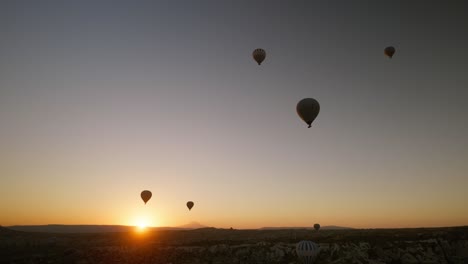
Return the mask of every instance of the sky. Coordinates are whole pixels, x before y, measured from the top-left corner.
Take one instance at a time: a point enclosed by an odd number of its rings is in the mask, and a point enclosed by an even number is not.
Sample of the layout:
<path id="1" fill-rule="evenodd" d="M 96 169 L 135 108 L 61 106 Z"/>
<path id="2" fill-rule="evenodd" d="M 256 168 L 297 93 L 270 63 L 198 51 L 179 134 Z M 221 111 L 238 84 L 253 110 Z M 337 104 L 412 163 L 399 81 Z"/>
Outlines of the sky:
<path id="1" fill-rule="evenodd" d="M 315 223 L 362 228 L 457 226 L 468 224 L 468 103 L 468 36 L 466 32 L 468 4 L 464 1 L 165 1 L 32 1 L 17 0 L 0 2 L 0 225 L 77 224 L 104 224 L 174 226 L 195 222 L 214 227 L 255 228 L 267 226 L 311 226 Z M 311 129 L 296 115 L 296 102 L 309 97 L 317 99 L 322 108 Z M 264 48 L 268 56 L 260 67 L 252 58 L 252 50 Z M 152 190 L 153 196 L 145 206 L 140 197 L 141 190 Z M 383 48 L 394 45 L 396 52 L 392 60 L 384 56 Z M 185 205 L 189 199 L 196 204 L 190 212 Z"/>

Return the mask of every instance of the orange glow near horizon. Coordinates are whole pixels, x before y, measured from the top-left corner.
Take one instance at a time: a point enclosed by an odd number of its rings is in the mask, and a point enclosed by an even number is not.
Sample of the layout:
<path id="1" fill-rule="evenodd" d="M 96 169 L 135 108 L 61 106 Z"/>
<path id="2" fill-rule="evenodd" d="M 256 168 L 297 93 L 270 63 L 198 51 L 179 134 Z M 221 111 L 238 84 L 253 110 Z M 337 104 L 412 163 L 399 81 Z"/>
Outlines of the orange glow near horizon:
<path id="1" fill-rule="evenodd" d="M 147 227 L 146 225 L 142 224 L 137 226 L 137 231 L 140 232 L 140 233 L 145 231 Z"/>
<path id="2" fill-rule="evenodd" d="M 138 231 L 142 232 L 143 231 L 149 227 L 157 227 L 159 224 L 155 214 L 148 209 L 143 206 L 144 207 L 139 209 L 137 214 L 129 221 L 125 224 L 137 227 Z"/>
<path id="3" fill-rule="evenodd" d="M 319 223 L 323 226 L 333 225 L 356 228 L 397 228 L 459 226 L 468 225 L 468 215 L 467 210 L 462 203 L 454 203 L 444 206 L 433 199 L 427 198 L 427 206 L 417 206 L 416 201 L 410 201 L 379 206 L 383 199 L 378 197 L 368 201 L 355 196 L 348 198 L 348 204 L 343 204 L 340 199 L 332 200 L 334 194 L 323 194 L 325 203 L 311 204 L 307 202 L 302 203 L 280 204 L 279 198 L 274 206 L 269 207 L 268 199 L 257 201 L 246 201 L 236 206 L 225 206 L 226 202 L 221 199 L 213 200 L 208 196 L 203 200 L 195 201 L 195 207 L 189 212 L 185 206 L 185 201 L 180 199 L 154 199 L 145 204 L 131 195 L 119 197 L 121 203 L 116 203 L 111 199 L 104 202 L 97 201 L 91 206 L 86 206 L 77 202 L 78 206 L 70 207 L 60 202 L 44 198 L 39 198 L 35 201 L 43 200 L 40 204 L 50 203 L 50 207 L 30 207 L 27 202 L 20 199 L 16 200 L 17 207 L 3 207 L 0 225 L 6 226 L 15 225 L 35 225 L 60 224 L 75 225 L 79 224 L 92 225 L 120 225 L 135 226 L 140 232 L 150 227 L 177 227 L 196 222 L 203 226 L 222 228 L 251 229 L 266 227 L 310 227 L 315 223 Z M 438 207 L 438 213 L 434 213 L 433 207 Z M 62 208 L 56 211 L 51 208 Z M 296 200 L 303 199 L 297 196 Z M 399 198 L 402 202 L 405 197 Z"/>
<path id="4" fill-rule="evenodd" d="M 140 231 L 144 231 L 148 225 L 145 220 L 140 220 L 136 225 Z"/>
<path id="5" fill-rule="evenodd" d="M 333 194 L 323 199 L 328 202 L 322 204 L 296 203 L 268 207 L 267 199 L 264 203 L 252 201 L 243 206 L 225 206 L 225 202 L 208 199 L 195 201 L 195 206 L 192 210 L 188 211 L 183 200 L 152 200 L 145 205 L 135 197 L 120 197 L 122 203 L 118 204 L 110 200 L 106 203 L 95 202 L 94 207 L 89 206 L 69 207 L 65 206 L 61 207 L 58 201 L 50 203 L 63 210 L 56 211 L 46 208 L 29 207 L 21 199 L 16 202 L 25 205 L 4 210 L 0 220 L 0 225 L 6 226 L 13 225 L 35 225 L 60 224 L 75 225 L 79 224 L 92 225 L 119 225 L 136 226 L 138 231 L 143 231 L 150 227 L 176 227 L 195 222 L 203 226 L 222 228 L 251 229 L 266 227 L 311 227 L 315 223 L 319 223 L 323 226 L 332 225 L 355 228 L 397 228 L 463 226 L 468 223 L 467 209 L 461 204 L 440 205 L 434 200 L 425 207 L 419 207 L 411 202 L 390 204 L 384 207 L 378 207 L 379 200 L 359 201 L 358 196 L 350 197 L 348 201 L 349 205 L 343 205 L 340 200 L 332 200 Z M 432 206 L 437 206 L 439 213 L 433 213 Z M 107 210 L 97 210 L 103 207 Z"/>

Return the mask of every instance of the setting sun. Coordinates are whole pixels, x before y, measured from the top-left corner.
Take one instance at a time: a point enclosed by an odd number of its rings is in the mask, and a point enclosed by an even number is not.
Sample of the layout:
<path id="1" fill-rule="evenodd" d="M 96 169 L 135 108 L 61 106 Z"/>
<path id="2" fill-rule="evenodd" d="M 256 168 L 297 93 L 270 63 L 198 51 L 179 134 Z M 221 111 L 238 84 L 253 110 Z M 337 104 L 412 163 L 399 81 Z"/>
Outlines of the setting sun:
<path id="1" fill-rule="evenodd" d="M 147 226 L 147 225 L 143 223 L 139 223 L 137 226 L 140 231 L 143 231 Z"/>
<path id="2" fill-rule="evenodd" d="M 134 209 L 128 212 L 128 218 L 123 221 L 123 223 L 130 226 L 134 226 L 137 231 L 142 231 L 146 230 L 150 227 L 155 227 L 160 225 L 160 220 L 159 215 L 156 214 L 156 213 L 145 206 L 142 206 Z"/>
<path id="3" fill-rule="evenodd" d="M 137 231 L 141 232 L 146 230 L 147 228 L 151 226 L 155 226 L 154 220 L 152 217 L 146 216 L 140 216 L 133 221 L 133 225 L 137 228 Z"/>

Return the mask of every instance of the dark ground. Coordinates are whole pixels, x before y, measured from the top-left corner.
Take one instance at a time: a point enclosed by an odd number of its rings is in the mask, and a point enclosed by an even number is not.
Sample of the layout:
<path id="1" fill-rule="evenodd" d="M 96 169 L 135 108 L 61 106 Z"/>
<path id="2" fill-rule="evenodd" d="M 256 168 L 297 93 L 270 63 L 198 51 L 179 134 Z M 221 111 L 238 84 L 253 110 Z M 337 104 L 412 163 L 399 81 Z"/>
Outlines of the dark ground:
<path id="1" fill-rule="evenodd" d="M 296 243 L 301 240 L 312 240 L 320 245 L 321 251 L 316 263 L 371 263 L 375 264 L 386 263 L 398 264 L 413 263 L 468 263 L 468 227 L 401 229 L 378 229 L 322 230 L 318 232 L 304 229 L 289 230 L 236 230 L 208 228 L 192 230 L 174 230 L 158 231 L 84 234 L 70 234 L 36 233 L 15 231 L 0 227 L 0 264 L 23 263 L 169 263 L 298 263 L 294 248 Z"/>

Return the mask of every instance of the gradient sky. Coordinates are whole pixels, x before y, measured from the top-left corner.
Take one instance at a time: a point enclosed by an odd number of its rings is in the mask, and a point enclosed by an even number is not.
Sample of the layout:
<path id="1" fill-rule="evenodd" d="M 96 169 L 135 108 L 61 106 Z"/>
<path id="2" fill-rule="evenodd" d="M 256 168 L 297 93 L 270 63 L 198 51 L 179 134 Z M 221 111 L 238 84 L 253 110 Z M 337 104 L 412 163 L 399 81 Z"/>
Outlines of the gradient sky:
<path id="1" fill-rule="evenodd" d="M 188 1 L 15 1 L 0 2 L 0 225 L 31 224 L 135 224 L 142 222 L 155 226 L 177 226 L 193 221 L 216 227 L 255 228 L 265 226 L 311 226 L 315 223 L 368 228 L 385 227 L 455 226 L 468 224 L 468 45 L 466 1 Z M 295 110 L 297 102 L 304 97 L 314 97 L 321 103 L 321 112 L 310 130 L 298 117 Z M 250 54 L 256 47 L 267 50 L 267 60 L 259 67 Z M 145 207 L 139 196 L 143 189 L 150 189 L 154 196 Z M 383 48 L 394 45 L 397 51 L 392 60 L 383 56 Z M 196 203 L 190 213 L 184 205 L 190 199 Z"/>

